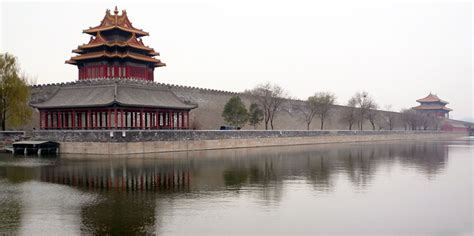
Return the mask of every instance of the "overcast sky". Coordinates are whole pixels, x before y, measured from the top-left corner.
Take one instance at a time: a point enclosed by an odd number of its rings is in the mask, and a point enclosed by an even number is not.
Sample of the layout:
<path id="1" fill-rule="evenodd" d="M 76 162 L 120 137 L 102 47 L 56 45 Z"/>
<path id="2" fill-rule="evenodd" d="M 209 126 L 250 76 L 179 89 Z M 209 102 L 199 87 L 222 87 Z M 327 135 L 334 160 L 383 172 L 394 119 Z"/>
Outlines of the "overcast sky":
<path id="1" fill-rule="evenodd" d="M 451 118 L 464 119 L 473 118 L 472 37 L 473 27 L 472 2 L 396 1 L 304 1 L 293 0 L 283 1 L 267 0 L 235 1 L 213 0 L 179 1 L 178 0 L 146 2 L 101 1 L 68 3 L 64 2 L 1 2 L 0 51 L 15 54 L 19 59 L 22 70 L 42 84 L 77 80 L 77 68 L 63 62 L 74 55 L 71 50 L 88 41 L 90 36 L 82 33 L 83 29 L 99 25 L 107 9 L 113 9 L 116 4 L 120 11 L 125 8 L 134 26 L 149 32 L 150 36 L 143 38 L 144 43 L 161 53 L 160 59 L 168 66 L 155 69 L 155 81 L 239 92 L 264 82 L 271 81 L 284 87 L 292 97 L 304 99 L 318 91 L 329 91 L 336 94 L 339 104 L 344 104 L 355 92 L 364 90 L 373 96 L 382 108 L 391 104 L 395 111 L 417 105 L 416 100 L 431 92 L 450 102 Z"/>

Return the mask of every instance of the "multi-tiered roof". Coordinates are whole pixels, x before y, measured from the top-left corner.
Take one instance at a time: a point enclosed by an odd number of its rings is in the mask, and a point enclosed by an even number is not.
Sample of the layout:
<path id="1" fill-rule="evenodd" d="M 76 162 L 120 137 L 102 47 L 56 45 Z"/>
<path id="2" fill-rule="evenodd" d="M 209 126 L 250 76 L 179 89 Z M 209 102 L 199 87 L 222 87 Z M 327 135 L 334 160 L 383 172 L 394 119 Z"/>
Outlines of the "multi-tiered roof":
<path id="1" fill-rule="evenodd" d="M 141 37 L 149 35 L 144 31 L 134 27 L 129 20 L 125 10 L 120 16 L 116 7 L 113 16 L 108 9 L 104 18 L 99 26 L 82 31 L 91 35 L 91 40 L 72 51 L 78 54 L 65 62 L 77 66 L 79 70 L 79 81 L 61 86 L 54 85 L 48 86 L 33 95 L 36 99 L 30 105 L 39 110 L 39 129 L 123 129 L 190 129 L 190 110 L 197 106 L 182 100 L 172 92 L 168 86 L 159 86 L 153 82 L 153 70 L 158 67 L 166 65 L 154 57 L 160 54 L 142 43 Z"/>
<path id="2" fill-rule="evenodd" d="M 141 37 L 150 35 L 141 29 L 135 28 L 130 21 L 125 10 L 119 16 L 119 12 L 116 7 L 113 15 L 108 9 L 105 16 L 99 26 L 89 28 L 82 32 L 91 35 L 90 41 L 86 44 L 81 45 L 72 52 L 79 54 L 70 58 L 66 63 L 78 66 L 80 71 L 79 79 L 84 79 L 106 77 L 136 77 L 148 80 L 151 80 L 152 74 L 155 67 L 161 67 L 166 65 L 158 59 L 154 57 L 160 54 L 144 44 Z M 113 74 L 111 70 L 106 68 L 112 66 L 114 69 Z"/>
<path id="3" fill-rule="evenodd" d="M 436 114 L 438 116 L 446 116 L 444 115 L 448 113 L 453 110 L 445 106 L 449 103 L 448 102 L 441 99 L 435 94 L 429 94 L 429 95 L 423 98 L 416 100 L 421 104 L 413 108 L 414 109 L 423 112 L 428 112 Z"/>

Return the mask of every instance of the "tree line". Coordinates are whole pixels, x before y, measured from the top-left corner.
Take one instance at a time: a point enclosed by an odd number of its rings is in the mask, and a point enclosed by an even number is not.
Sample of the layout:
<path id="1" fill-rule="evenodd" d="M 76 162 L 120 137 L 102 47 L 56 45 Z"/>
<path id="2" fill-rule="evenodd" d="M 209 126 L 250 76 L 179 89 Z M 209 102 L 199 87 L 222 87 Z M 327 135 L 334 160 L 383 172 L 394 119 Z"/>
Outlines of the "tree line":
<path id="1" fill-rule="evenodd" d="M 379 106 L 371 95 L 365 91 L 355 93 L 347 102 L 344 107 L 340 107 L 339 117 L 333 117 L 337 109 L 336 96 L 330 92 L 317 92 L 313 95 L 302 101 L 297 101 L 289 96 L 287 92 L 281 86 L 267 82 L 267 83 L 257 85 L 254 89 L 244 91 L 244 95 L 250 98 L 252 102 L 248 110 L 239 96 L 231 97 L 224 107 L 222 114 L 224 121 L 233 126 L 241 127 L 248 123 L 255 129 L 262 121 L 266 130 L 275 128 L 274 119 L 282 110 L 282 106 L 285 102 L 291 103 L 296 110 L 296 114 L 305 122 L 306 129 L 309 130 L 315 118 L 318 118 L 320 122 L 319 126 L 320 130 L 324 130 L 325 121 L 336 118 L 341 122 L 346 124 L 349 131 L 355 129 L 364 130 L 364 124 L 370 124 L 370 129 L 374 130 L 379 129 L 393 130 L 398 125 L 404 126 L 406 130 L 416 130 L 439 129 L 440 119 L 432 115 L 418 112 L 412 109 L 404 109 L 399 113 L 393 112 L 390 105 L 385 107 L 385 111 L 378 111 Z"/>

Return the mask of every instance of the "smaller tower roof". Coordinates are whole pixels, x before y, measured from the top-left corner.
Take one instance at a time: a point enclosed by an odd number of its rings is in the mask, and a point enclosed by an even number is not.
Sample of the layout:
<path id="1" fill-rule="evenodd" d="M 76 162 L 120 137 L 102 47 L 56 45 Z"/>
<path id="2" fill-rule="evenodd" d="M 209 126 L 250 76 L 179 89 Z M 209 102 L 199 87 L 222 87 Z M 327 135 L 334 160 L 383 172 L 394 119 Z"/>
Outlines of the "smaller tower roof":
<path id="1" fill-rule="evenodd" d="M 418 105 L 420 106 L 413 107 L 413 109 L 418 110 L 442 110 L 448 112 L 452 111 L 453 110 L 444 106 L 428 106 Z"/>
<path id="2" fill-rule="evenodd" d="M 430 93 L 429 95 L 423 98 L 416 100 L 416 101 L 420 103 L 429 102 L 437 102 L 445 104 L 448 104 L 448 102 L 441 99 L 435 94 Z"/>
<path id="3" fill-rule="evenodd" d="M 96 36 L 97 32 L 110 30 L 114 29 L 118 29 L 132 33 L 134 33 L 139 37 L 143 36 L 147 36 L 150 34 L 142 30 L 143 29 L 138 29 L 132 26 L 132 24 L 128 18 L 125 10 L 122 10 L 122 14 L 120 16 L 117 7 L 115 7 L 114 14 L 111 14 L 109 9 L 106 10 L 106 14 L 99 26 L 89 28 L 82 32 L 85 33 Z"/>

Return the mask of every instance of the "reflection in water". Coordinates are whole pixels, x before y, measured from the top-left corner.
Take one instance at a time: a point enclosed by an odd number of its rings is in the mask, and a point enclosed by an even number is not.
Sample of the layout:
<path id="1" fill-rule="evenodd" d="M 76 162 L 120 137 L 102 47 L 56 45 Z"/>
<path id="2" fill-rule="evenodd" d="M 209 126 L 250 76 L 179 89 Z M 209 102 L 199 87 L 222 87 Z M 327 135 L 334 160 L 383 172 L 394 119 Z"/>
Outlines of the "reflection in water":
<path id="1" fill-rule="evenodd" d="M 13 234 L 17 234 L 21 217 L 20 213 L 22 208 L 21 203 L 18 198 L 18 187 L 15 186 L 9 183 L 4 180 L 0 179 L 0 184 L 1 188 L 0 193 L 0 234 L 3 232 L 7 232 Z"/>
<path id="2" fill-rule="evenodd" d="M 74 224 L 76 228 L 64 233 L 73 233 L 79 231 L 87 234 L 152 233 L 167 222 L 168 217 L 172 217 L 174 207 L 173 202 L 179 199 L 193 199 L 199 201 L 207 196 L 224 195 L 236 196 L 249 192 L 266 206 L 273 206 L 283 201 L 287 186 L 304 183 L 317 193 L 328 194 L 336 190 L 342 178 L 348 180 L 354 189 L 368 189 L 376 178 L 382 178 L 394 168 L 401 168 L 406 171 L 414 170 L 430 179 L 435 179 L 447 165 L 448 157 L 447 145 L 430 142 L 417 143 L 389 143 L 303 146 L 278 148 L 265 148 L 155 154 L 139 156 L 106 158 L 102 157 L 63 156 L 59 159 L 16 159 L 4 157 L 0 165 L 0 232 L 14 233 L 18 232 L 19 225 L 32 224 L 41 217 L 48 217 L 50 221 L 55 219 L 54 215 L 66 214 L 72 216 L 67 220 L 59 220 L 60 224 Z M 42 208 L 36 198 L 39 193 L 51 201 Z M 66 204 L 70 210 L 65 213 L 60 210 Z M 79 199 L 70 197 L 79 194 Z M 68 197 L 75 201 L 64 201 Z M 22 229 L 23 233 L 31 231 Z M 58 188 L 50 186 L 63 186 Z"/>

